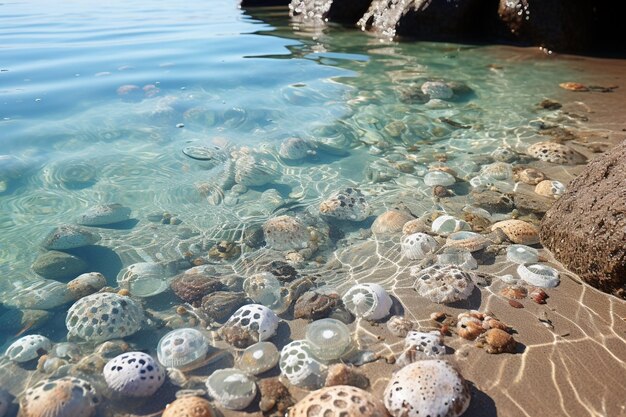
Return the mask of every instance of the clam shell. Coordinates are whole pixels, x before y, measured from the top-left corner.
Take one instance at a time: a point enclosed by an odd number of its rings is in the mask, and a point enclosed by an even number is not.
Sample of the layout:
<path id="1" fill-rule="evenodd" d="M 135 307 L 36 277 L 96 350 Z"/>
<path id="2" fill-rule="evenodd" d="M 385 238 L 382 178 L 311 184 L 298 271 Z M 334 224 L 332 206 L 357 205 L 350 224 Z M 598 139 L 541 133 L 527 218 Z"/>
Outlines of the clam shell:
<path id="1" fill-rule="evenodd" d="M 372 232 L 375 234 L 396 233 L 402 231 L 403 226 L 409 221 L 414 219 L 414 217 L 408 213 L 396 210 L 390 210 L 378 216 L 373 223 L 371 227 Z"/>
<path id="2" fill-rule="evenodd" d="M 539 232 L 537 227 L 521 220 L 504 220 L 496 223 L 492 225 L 491 230 L 501 229 L 510 241 L 517 244 L 532 245 L 539 242 Z"/>

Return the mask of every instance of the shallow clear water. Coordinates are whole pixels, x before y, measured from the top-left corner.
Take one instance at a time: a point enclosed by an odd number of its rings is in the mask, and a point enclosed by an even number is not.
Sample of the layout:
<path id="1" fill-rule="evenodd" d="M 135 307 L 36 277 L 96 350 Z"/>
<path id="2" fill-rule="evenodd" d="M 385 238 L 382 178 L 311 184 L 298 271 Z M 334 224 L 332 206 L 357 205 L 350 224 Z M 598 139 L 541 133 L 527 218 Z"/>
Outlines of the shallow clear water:
<path id="1" fill-rule="evenodd" d="M 159 2 L 135 0 L 100 3 L 28 1 L 0 3 L 0 213 L 0 298 L 9 306 L 19 289 L 39 279 L 30 267 L 41 251 L 39 244 L 53 227 L 72 222 L 93 204 L 119 203 L 131 208 L 134 222 L 111 228 L 97 228 L 102 238 L 97 247 L 73 251 L 89 262 L 90 269 L 103 272 L 112 287 L 121 268 L 136 262 L 162 261 L 172 273 L 184 268 L 186 258 L 204 255 L 218 240 L 239 240 L 243 231 L 281 213 L 299 214 L 316 209 L 324 198 L 347 185 L 358 186 L 370 197 L 377 214 L 403 201 L 417 216 L 437 205 L 421 178 L 438 158 L 463 175 L 479 168 L 467 162 L 504 144 L 520 151 L 540 138 L 536 131 L 540 118 L 558 117 L 549 112 L 538 115 L 536 103 L 557 93 L 558 86 L 571 72 L 567 61 L 504 48 L 444 44 L 383 42 L 362 32 L 335 27 L 306 29 L 266 11 L 254 18 L 237 8 L 234 1 Z M 276 174 L 270 183 L 234 193 L 225 177 L 225 161 L 209 162 L 188 158 L 181 150 L 188 146 L 218 145 L 228 160 L 232 151 L 251 152 Z M 315 140 L 325 146 L 300 161 L 287 161 L 277 155 L 281 142 L 292 136 Z M 457 84 L 457 93 L 450 101 L 427 105 L 419 92 L 422 83 L 435 79 Z M 38 331 L 60 341 L 65 337 L 65 306 L 55 310 L 51 323 Z M 183 223 L 163 226 L 157 215 L 169 212 Z M 150 301 L 152 308 L 163 309 L 177 302 L 168 297 Z M 0 332 L 0 344 L 12 341 L 14 332 Z M 231 268 L 242 272 L 246 264 L 239 259 Z M 400 161 L 411 166 L 401 170 Z"/>

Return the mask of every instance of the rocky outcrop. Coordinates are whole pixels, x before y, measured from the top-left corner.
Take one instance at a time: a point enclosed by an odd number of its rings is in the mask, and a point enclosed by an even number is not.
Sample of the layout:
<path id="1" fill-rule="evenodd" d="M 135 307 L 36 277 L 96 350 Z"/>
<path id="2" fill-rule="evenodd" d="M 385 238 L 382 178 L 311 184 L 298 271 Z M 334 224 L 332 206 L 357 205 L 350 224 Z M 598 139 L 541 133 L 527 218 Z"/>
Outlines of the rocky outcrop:
<path id="1" fill-rule="evenodd" d="M 542 220 L 540 235 L 542 244 L 553 252 L 554 256 L 568 268 L 576 273 L 587 283 L 602 290 L 626 299 L 626 140 L 605 155 L 590 162 L 581 174 L 568 185 L 568 190 L 548 211 Z"/>

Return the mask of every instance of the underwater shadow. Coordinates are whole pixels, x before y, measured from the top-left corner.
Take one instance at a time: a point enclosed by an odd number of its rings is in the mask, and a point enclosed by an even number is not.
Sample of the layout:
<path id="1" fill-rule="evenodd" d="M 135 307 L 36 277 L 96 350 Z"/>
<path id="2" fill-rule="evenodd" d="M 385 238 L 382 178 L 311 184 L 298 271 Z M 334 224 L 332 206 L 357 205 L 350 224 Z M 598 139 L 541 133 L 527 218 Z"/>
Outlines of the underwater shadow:
<path id="1" fill-rule="evenodd" d="M 107 278 L 107 285 L 117 286 L 116 278 L 123 266 L 122 260 L 116 252 L 107 247 L 96 245 L 90 245 L 82 247 L 68 250 L 66 252 L 71 254 L 77 256 L 87 262 L 90 272 L 99 272 Z"/>
<path id="2" fill-rule="evenodd" d="M 103 229 L 122 230 L 129 230 L 133 228 L 138 224 L 140 220 L 138 219 L 129 219 L 124 221 L 112 224 L 95 226 L 89 226 L 91 227 Z"/>
<path id="3" fill-rule="evenodd" d="M 460 300 L 452 303 L 445 304 L 450 307 L 457 308 L 475 310 L 479 309 L 482 301 L 482 295 L 480 289 L 476 286 L 468 298 L 464 300 Z"/>
<path id="4" fill-rule="evenodd" d="M 494 400 L 485 393 L 477 388 L 471 381 L 467 381 L 470 383 L 471 401 L 468 408 L 462 415 L 468 417 L 498 417 L 497 409 Z"/>

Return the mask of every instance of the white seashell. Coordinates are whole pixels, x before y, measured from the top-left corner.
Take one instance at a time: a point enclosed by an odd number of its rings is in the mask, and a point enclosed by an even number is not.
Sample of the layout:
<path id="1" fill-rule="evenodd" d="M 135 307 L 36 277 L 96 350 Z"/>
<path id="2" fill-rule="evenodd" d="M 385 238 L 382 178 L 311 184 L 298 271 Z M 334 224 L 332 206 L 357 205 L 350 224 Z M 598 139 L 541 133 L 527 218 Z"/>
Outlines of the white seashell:
<path id="1" fill-rule="evenodd" d="M 467 299 L 471 294 L 474 288 L 473 277 L 472 273 L 463 270 L 453 266 L 443 266 L 436 264 L 420 271 L 416 268 L 412 268 L 411 275 L 416 277 L 415 288 L 419 295 L 426 298 L 435 303 L 450 303 Z"/>
<path id="2" fill-rule="evenodd" d="M 351 333 L 347 326 L 342 322 L 338 320 L 330 318 L 326 318 L 312 322 L 307 326 L 305 338 L 313 354 L 322 361 L 332 361 L 340 358 L 352 347 L 352 338 Z"/>
<path id="3" fill-rule="evenodd" d="M 442 356 L 446 354 L 446 348 L 443 342 L 443 337 L 439 331 L 429 332 L 410 331 L 405 338 L 404 350 L 396 362 L 403 367 L 418 360 Z"/>
<path id="4" fill-rule="evenodd" d="M 526 265 L 522 264 L 517 267 L 517 273 L 522 280 L 537 287 L 548 288 L 556 287 L 560 281 L 558 271 L 555 269 L 546 265 L 534 264 Z"/>
<path id="5" fill-rule="evenodd" d="M 477 261 L 468 250 L 453 250 L 448 252 L 437 255 L 437 264 L 444 266 L 455 266 L 465 270 L 472 270 L 477 269 L 478 266 Z"/>
<path id="6" fill-rule="evenodd" d="M 539 257 L 538 251 L 530 246 L 518 244 L 512 244 L 507 249 L 507 261 L 519 264 L 531 263 L 535 263 L 538 261 Z"/>
<path id="7" fill-rule="evenodd" d="M 445 237 L 452 233 L 464 230 L 471 230 L 471 226 L 466 222 L 449 215 L 443 215 L 436 218 L 433 222 L 431 227 L 433 232 Z"/>
<path id="8" fill-rule="evenodd" d="M 50 340 L 44 336 L 38 335 L 27 335 L 13 342 L 8 348 L 6 352 L 6 356 L 13 361 L 20 363 L 29 361 L 37 358 L 42 354 L 50 352 L 52 348 L 52 344 Z"/>
<path id="9" fill-rule="evenodd" d="M 436 240 L 430 236 L 424 233 L 415 233 L 407 236 L 403 236 L 401 240 L 401 252 L 404 257 L 413 260 L 424 259 L 429 254 L 437 250 L 438 244 Z"/>
<path id="10" fill-rule="evenodd" d="M 445 187 L 453 185 L 456 181 L 453 175 L 443 171 L 437 170 L 427 173 L 424 177 L 424 182 L 427 186 L 432 187 L 439 186 L 443 186 Z"/>
<path id="11" fill-rule="evenodd" d="M 209 394 L 214 400 L 224 407 L 231 410 L 241 410 L 249 406 L 256 396 L 257 390 L 256 383 L 247 375 L 238 369 L 232 368 L 216 370 L 207 378 L 206 385 Z"/>
<path id="12" fill-rule="evenodd" d="M 265 306 L 258 304 L 249 304 L 241 307 L 232 315 L 224 325 L 223 328 L 236 327 L 246 332 L 246 330 L 258 333 L 258 338 L 257 342 L 266 340 L 272 337 L 276 332 L 279 321 L 278 317 L 272 310 Z"/>
<path id="13" fill-rule="evenodd" d="M 68 336 L 76 336 L 91 341 L 103 341 L 127 336 L 139 331 L 144 320 L 144 313 L 142 307 L 130 298 L 113 293 L 96 293 L 80 299 L 71 306 L 66 317 L 66 326 L 68 330 Z"/>
<path id="14" fill-rule="evenodd" d="M 357 317 L 362 317 L 369 320 L 378 320 L 387 316 L 393 303 L 392 300 L 384 288 L 378 284 L 372 283 L 360 284 L 351 287 L 342 298 L 345 307 Z"/>
<path id="15" fill-rule="evenodd" d="M 103 375 L 109 388 L 118 393 L 124 396 L 133 397 L 148 397 L 155 393 L 162 385 L 165 379 L 165 370 L 149 355 L 142 352 L 128 352 L 117 356 L 109 361 L 105 366 L 103 370 Z"/>
<path id="16" fill-rule="evenodd" d="M 448 363 L 442 360 L 422 360 L 408 365 L 401 369 L 392 376 L 384 392 L 384 403 L 392 417 L 411 417 L 436 416 L 457 417 L 464 413 L 469 405 L 471 397 L 469 386 L 457 370 Z"/>
<path id="17" fill-rule="evenodd" d="M 281 370 L 281 374 L 287 378 L 291 384 L 303 388 L 318 388 L 323 384 L 325 379 L 326 367 L 314 357 L 311 352 L 310 345 L 305 340 L 297 340 L 285 345 L 281 351 L 279 366 Z"/>
<path id="18" fill-rule="evenodd" d="M 90 417 L 95 415 L 96 406 L 99 402 L 95 391 L 93 385 L 81 379 L 72 377 L 65 377 L 55 380 L 47 379 L 39 382 L 27 390 L 20 402 L 20 417 Z"/>
<path id="19" fill-rule="evenodd" d="M 282 313 L 289 307 L 290 303 L 289 291 L 281 285 L 277 278 L 271 272 L 263 272 L 253 275 L 245 279 L 243 283 L 243 288 L 248 298 L 271 309 L 277 313 Z"/>
<path id="20" fill-rule="evenodd" d="M 182 328 L 171 331 L 163 336 L 159 342 L 157 348 L 157 355 L 159 362 L 168 368 L 187 368 L 204 359 L 209 348 L 208 339 L 199 331 L 192 328 Z"/>
<path id="21" fill-rule="evenodd" d="M 154 296 L 163 292 L 169 287 L 166 270 L 163 266 L 158 263 L 152 262 L 141 262 L 130 265 L 119 272 L 117 278 L 117 282 L 121 288 L 129 290 L 133 296 L 142 297 Z"/>

